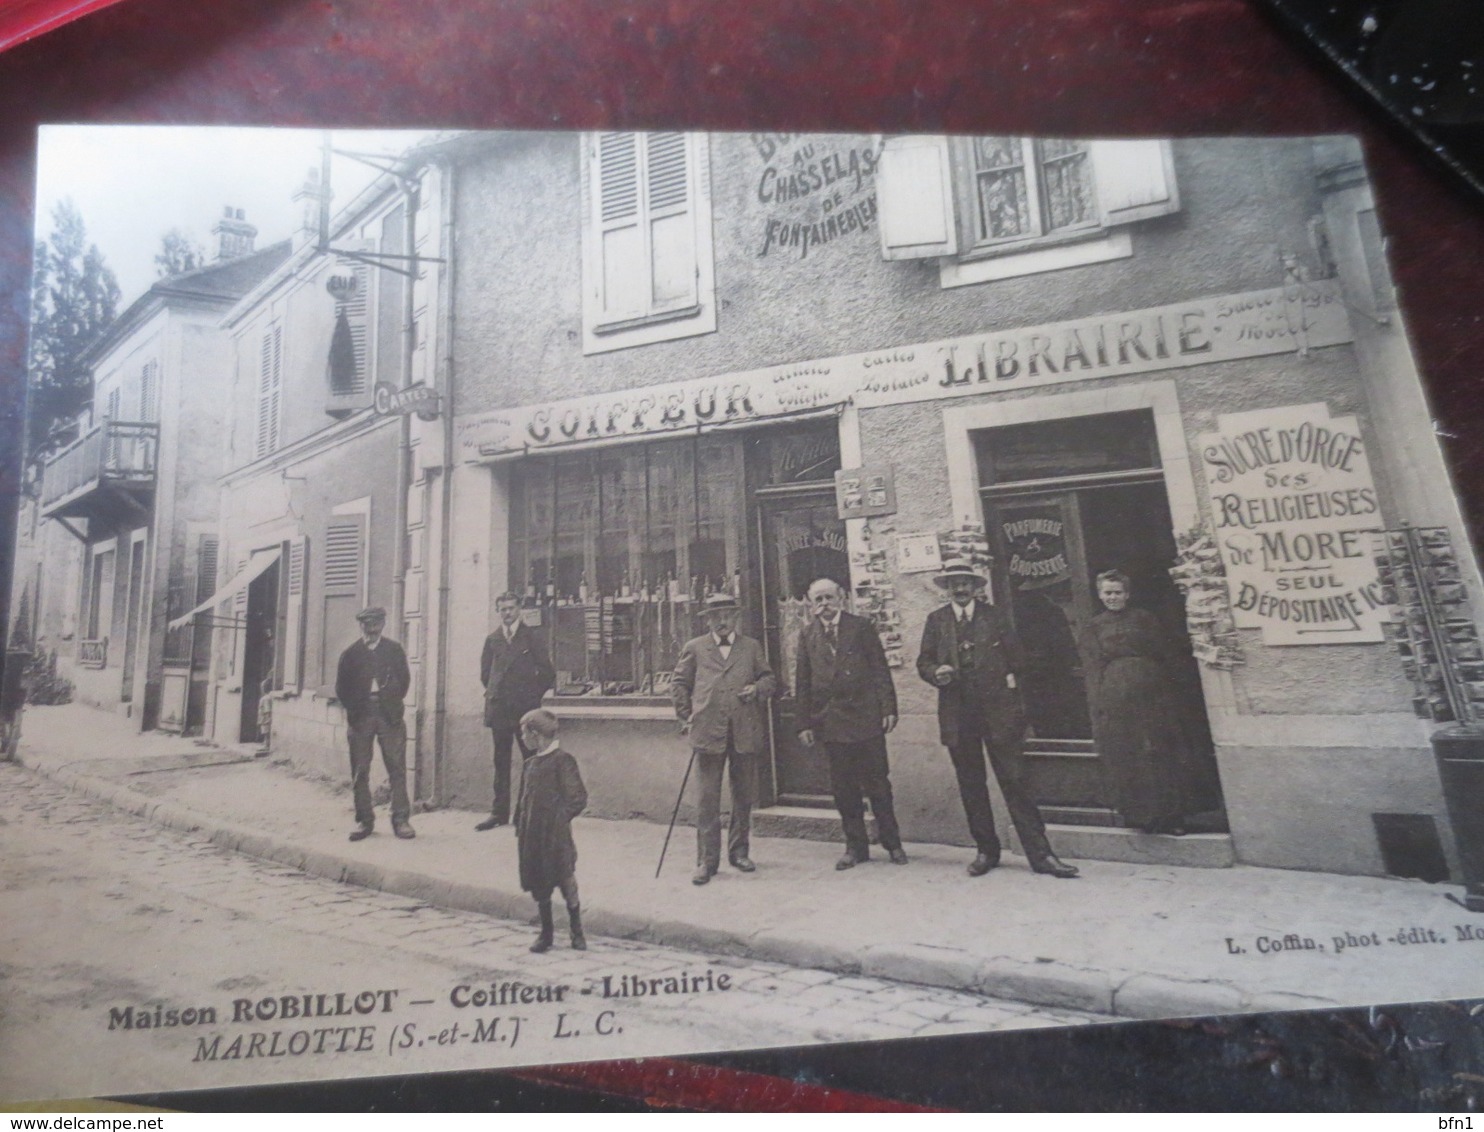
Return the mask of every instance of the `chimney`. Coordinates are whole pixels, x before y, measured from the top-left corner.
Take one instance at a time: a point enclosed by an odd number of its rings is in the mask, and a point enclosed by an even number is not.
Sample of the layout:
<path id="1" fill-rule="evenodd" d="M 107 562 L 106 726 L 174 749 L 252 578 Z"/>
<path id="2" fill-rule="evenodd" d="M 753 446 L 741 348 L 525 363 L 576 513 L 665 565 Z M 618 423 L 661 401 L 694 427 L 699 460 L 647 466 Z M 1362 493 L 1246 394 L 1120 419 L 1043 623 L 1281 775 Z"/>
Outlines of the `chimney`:
<path id="1" fill-rule="evenodd" d="M 245 220 L 245 210 L 226 205 L 223 215 L 211 229 L 212 235 L 217 238 L 217 254 L 214 262 L 220 263 L 253 253 L 257 228 Z"/>
<path id="2" fill-rule="evenodd" d="M 317 243 L 321 234 L 322 201 L 327 205 L 331 195 L 327 185 L 321 185 L 320 169 L 311 167 L 308 171 L 304 182 L 291 200 L 299 207 L 299 223 L 293 239 L 293 246 L 295 250 L 307 245 Z"/>

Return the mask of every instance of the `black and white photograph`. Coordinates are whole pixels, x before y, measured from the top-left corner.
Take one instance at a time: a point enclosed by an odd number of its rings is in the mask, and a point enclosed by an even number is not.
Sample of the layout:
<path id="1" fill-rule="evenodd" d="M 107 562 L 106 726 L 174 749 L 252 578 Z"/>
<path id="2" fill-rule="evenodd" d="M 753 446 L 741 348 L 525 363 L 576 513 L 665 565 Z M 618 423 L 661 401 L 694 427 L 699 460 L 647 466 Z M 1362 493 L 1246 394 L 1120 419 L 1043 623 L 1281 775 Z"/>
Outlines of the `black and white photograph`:
<path id="1" fill-rule="evenodd" d="M 25 466 L 10 601 L 0 841 L 5 860 L 0 1096 L 38 1100 L 1484 996 L 1484 835 L 1475 808 L 1484 753 L 1484 590 L 1410 346 L 1361 143 L 1351 136 L 1129 138 L 753 132 L 406 131 L 51 125 L 40 135 Z"/>

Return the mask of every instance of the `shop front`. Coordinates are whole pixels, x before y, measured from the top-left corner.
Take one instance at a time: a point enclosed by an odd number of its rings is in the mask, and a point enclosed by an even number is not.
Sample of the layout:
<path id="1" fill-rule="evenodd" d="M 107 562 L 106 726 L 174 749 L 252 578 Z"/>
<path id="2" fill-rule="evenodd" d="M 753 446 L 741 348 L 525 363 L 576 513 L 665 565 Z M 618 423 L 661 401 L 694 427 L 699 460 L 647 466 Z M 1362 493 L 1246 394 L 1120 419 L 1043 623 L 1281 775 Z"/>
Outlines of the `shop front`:
<path id="1" fill-rule="evenodd" d="M 850 575 L 844 523 L 836 512 L 834 474 L 840 466 L 837 413 L 830 411 L 822 419 L 784 420 L 762 427 L 726 428 L 655 441 L 533 455 L 510 464 L 510 586 L 522 598 L 524 622 L 541 633 L 557 674 L 550 705 L 562 715 L 661 724 L 654 739 L 683 750 L 674 727 L 669 684 L 682 644 L 704 630 L 700 613 L 708 596 L 724 591 L 743 604 L 742 630 L 762 641 L 781 681 L 773 706 L 772 745 L 762 786 L 764 802 L 829 805 L 827 775 L 797 742 L 790 676 L 806 612 L 804 593 L 812 580 L 828 576 L 848 587 Z"/>
<path id="2" fill-rule="evenodd" d="M 1369 552 L 1371 533 L 1402 519 L 1384 472 L 1386 439 L 1372 422 L 1354 339 L 1335 284 L 1328 281 L 865 353 L 458 418 L 455 507 L 481 499 L 491 518 L 454 535 L 455 592 L 514 590 L 550 649 L 558 679 L 549 700 L 582 758 L 594 815 L 668 822 L 689 758 L 668 697 L 678 647 L 702 629 L 696 612 L 709 593 L 731 592 L 744 604 L 743 631 L 762 639 L 779 680 L 760 820 L 778 829 L 832 829 L 825 760 L 797 744 L 791 690 L 807 585 L 822 576 L 848 584 L 854 610 L 875 622 L 897 685 L 902 720 L 889 741 L 898 816 L 907 839 L 961 845 L 968 841 L 952 768 L 938 739 L 935 694 L 915 668 L 925 618 L 945 597 L 932 578 L 949 556 L 977 561 L 1027 650 L 1019 685 L 1027 710 L 1026 777 L 1062 855 L 1212 867 L 1244 862 L 1361 872 L 1395 871 L 1384 818 L 1401 812 L 1443 845 L 1447 824 L 1423 729 L 1382 626 L 1386 617 Z M 451 802 L 474 809 L 486 804 L 488 747 L 469 694 L 448 758 Z M 1182 836 L 1148 833 L 1152 792 L 1178 811 Z M 468 624 L 449 671 L 463 683 L 486 627 Z M 1135 616 L 1120 618 L 1105 585 L 1110 575 Z"/>

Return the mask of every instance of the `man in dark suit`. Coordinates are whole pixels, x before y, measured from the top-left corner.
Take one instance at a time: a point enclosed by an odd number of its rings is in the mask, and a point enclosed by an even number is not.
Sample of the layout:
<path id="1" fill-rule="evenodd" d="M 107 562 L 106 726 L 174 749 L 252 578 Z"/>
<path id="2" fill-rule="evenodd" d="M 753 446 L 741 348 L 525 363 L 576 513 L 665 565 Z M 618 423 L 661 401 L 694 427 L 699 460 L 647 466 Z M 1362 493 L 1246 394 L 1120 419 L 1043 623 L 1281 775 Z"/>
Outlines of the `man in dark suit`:
<path id="1" fill-rule="evenodd" d="M 500 624 L 485 640 L 481 660 L 481 678 L 485 691 L 484 724 L 492 730 L 494 769 L 493 805 L 489 816 L 475 826 L 476 831 L 486 831 L 508 824 L 510 818 L 512 743 L 519 745 L 523 762 L 533 756 L 521 736 L 519 721 L 528 712 L 539 709 L 544 695 L 555 683 L 555 672 L 536 634 L 520 620 L 520 599 L 514 593 L 504 593 L 495 600 Z"/>
<path id="2" fill-rule="evenodd" d="M 1024 665 L 1021 647 L 1001 611 L 978 596 L 987 579 L 964 560 L 949 560 L 934 581 L 950 595 L 950 603 L 929 613 L 916 666 L 922 679 L 938 689 L 940 740 L 948 748 L 977 855 L 968 867 L 969 876 L 982 876 L 999 864 L 1001 851 L 987 787 L 986 752 L 1033 871 L 1064 879 L 1078 876 L 1078 869 L 1059 860 L 1051 849 L 1039 810 L 1024 789 L 1022 768 L 1025 716 L 1015 674 Z"/>
<path id="3" fill-rule="evenodd" d="M 409 823 L 410 805 L 406 781 L 404 699 L 410 687 L 410 673 L 404 649 L 394 640 L 382 636 L 387 612 L 382 607 L 368 607 L 356 615 L 363 637 L 344 650 L 339 660 L 335 689 L 347 720 L 356 826 L 348 838 L 355 842 L 370 836 L 374 827 L 374 811 L 369 781 L 374 739 L 379 742 L 391 789 L 391 821 L 395 835 L 402 840 L 416 836 Z"/>
<path id="4" fill-rule="evenodd" d="M 720 798 L 723 772 L 729 769 L 732 806 L 728 840 L 728 863 L 745 874 L 756 870 L 749 856 L 752 809 L 756 802 L 758 763 L 766 741 L 766 706 L 776 684 L 759 642 L 736 632 L 740 610 L 734 597 L 717 593 L 706 600 L 704 615 L 709 631 L 683 645 L 672 680 L 672 694 L 682 733 L 690 735 L 697 771 L 697 868 L 691 881 L 704 886 L 718 872 L 720 855 Z"/>
<path id="5" fill-rule="evenodd" d="M 810 584 L 807 595 L 813 617 L 800 639 L 795 688 L 800 739 L 807 748 L 822 745 L 828 756 L 832 791 L 841 818 L 847 849 L 835 866 L 842 871 L 869 859 L 869 845 L 864 817 L 864 799 L 868 798 L 878 826 L 881 843 L 895 865 L 908 863 L 895 818 L 885 737 L 897 724 L 897 704 L 894 686 L 879 637 L 869 620 L 843 611 L 845 593 L 835 581 L 823 577 Z"/>

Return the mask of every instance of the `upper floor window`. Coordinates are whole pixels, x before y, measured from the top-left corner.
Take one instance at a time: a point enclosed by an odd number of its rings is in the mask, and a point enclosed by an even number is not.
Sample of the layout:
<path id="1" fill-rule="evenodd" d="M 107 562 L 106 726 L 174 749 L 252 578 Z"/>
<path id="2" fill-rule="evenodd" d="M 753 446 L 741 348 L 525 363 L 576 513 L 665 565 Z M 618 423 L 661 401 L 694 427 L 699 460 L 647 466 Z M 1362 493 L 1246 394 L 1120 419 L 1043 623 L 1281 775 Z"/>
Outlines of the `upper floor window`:
<path id="1" fill-rule="evenodd" d="M 706 135 L 677 133 L 613 133 L 592 134 L 586 139 L 584 169 L 584 351 L 590 353 L 711 332 L 716 328 L 708 150 Z"/>
<path id="2" fill-rule="evenodd" d="M 275 322 L 264 332 L 260 345 L 259 369 L 256 390 L 256 401 L 254 447 L 254 458 L 259 458 L 275 451 L 279 445 L 282 405 L 282 326 Z"/>
<path id="3" fill-rule="evenodd" d="M 1011 137 L 976 137 L 968 140 L 967 174 L 972 207 L 971 246 L 979 248 L 1097 226 L 1097 216 L 1088 141 L 1046 140 Z"/>
<path id="4" fill-rule="evenodd" d="M 943 286 L 955 286 L 1126 257 L 1133 251 L 1125 225 L 1177 211 L 1179 202 L 1169 144 L 1158 140 L 1116 141 L 995 136 L 967 137 L 917 136 L 886 138 L 877 172 L 883 254 L 889 259 L 939 258 Z"/>
<path id="5" fill-rule="evenodd" d="M 334 317 L 327 363 L 328 394 L 325 410 L 329 415 L 339 418 L 369 406 L 372 400 L 372 351 L 370 318 L 376 274 L 368 264 L 346 257 L 340 257 L 329 280 L 329 289 L 334 305 Z M 374 246 L 371 241 L 361 241 L 355 250 L 372 251 Z"/>

